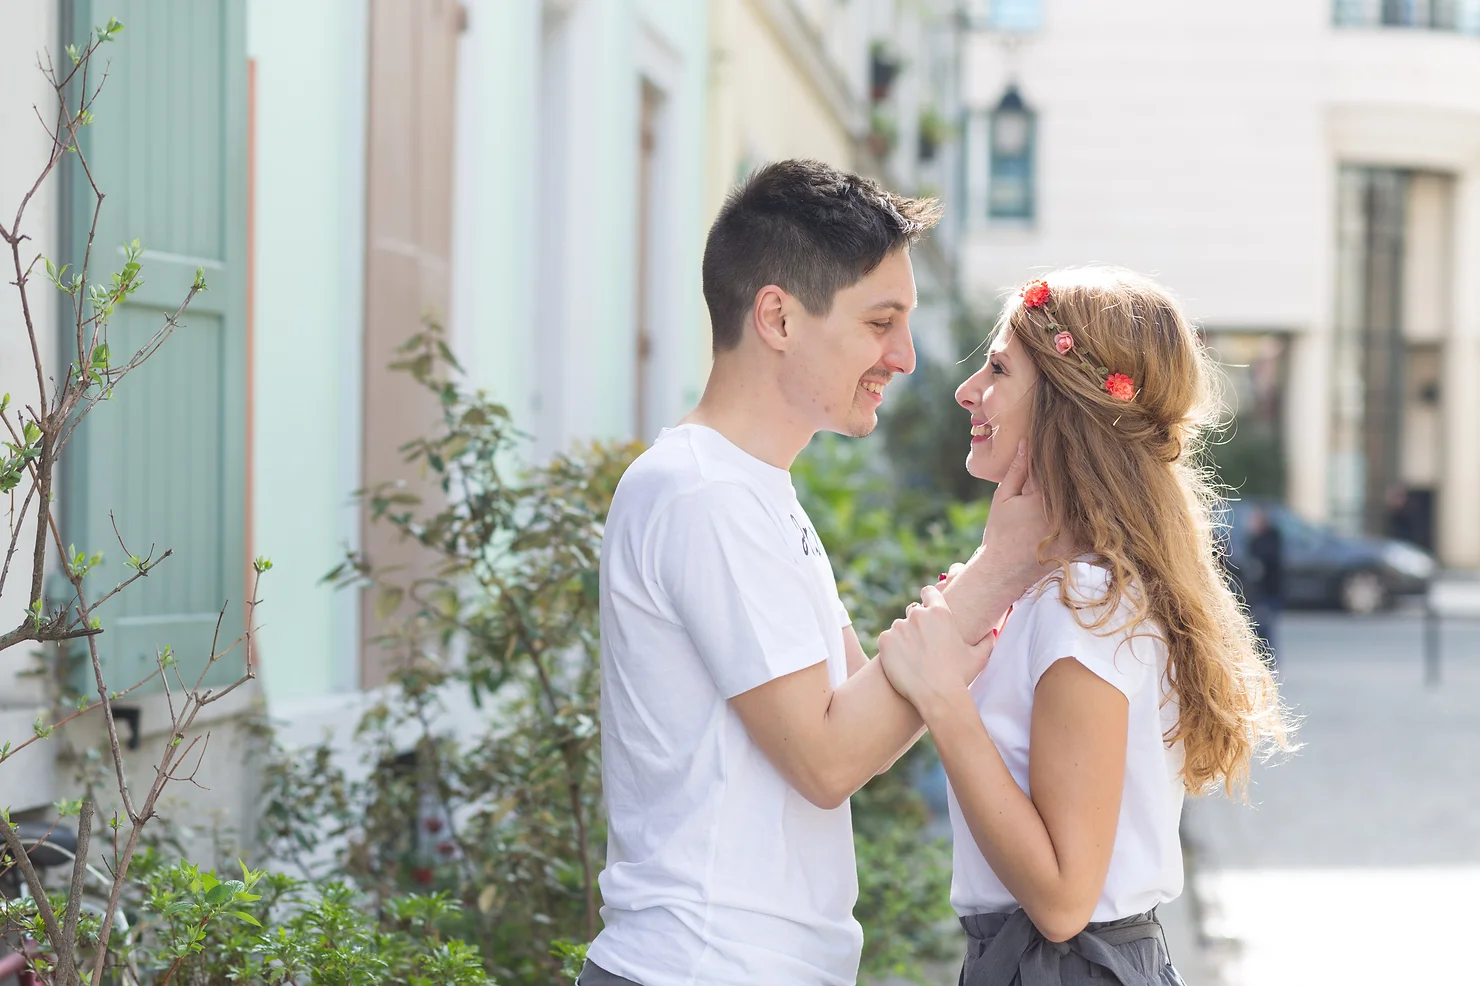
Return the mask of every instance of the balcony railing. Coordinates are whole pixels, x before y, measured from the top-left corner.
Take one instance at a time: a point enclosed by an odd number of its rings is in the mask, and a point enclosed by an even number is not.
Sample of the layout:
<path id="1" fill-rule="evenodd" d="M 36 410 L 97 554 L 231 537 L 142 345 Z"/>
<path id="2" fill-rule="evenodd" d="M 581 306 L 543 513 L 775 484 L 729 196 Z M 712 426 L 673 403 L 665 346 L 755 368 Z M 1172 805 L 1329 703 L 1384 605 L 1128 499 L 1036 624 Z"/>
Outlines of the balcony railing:
<path id="1" fill-rule="evenodd" d="M 1342 27 L 1393 27 L 1480 34 L 1480 0 L 1335 0 L 1333 18 L 1336 25 Z"/>

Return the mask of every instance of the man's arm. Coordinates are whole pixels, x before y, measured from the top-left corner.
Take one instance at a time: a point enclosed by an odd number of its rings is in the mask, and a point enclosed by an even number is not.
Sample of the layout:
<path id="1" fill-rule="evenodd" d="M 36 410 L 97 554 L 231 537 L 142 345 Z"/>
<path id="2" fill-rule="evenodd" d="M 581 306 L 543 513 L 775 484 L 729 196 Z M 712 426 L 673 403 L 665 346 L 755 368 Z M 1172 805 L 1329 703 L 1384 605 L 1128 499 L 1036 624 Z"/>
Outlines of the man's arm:
<path id="1" fill-rule="evenodd" d="M 851 624 L 843 627 L 845 652 L 847 656 L 847 670 L 850 678 L 870 662 L 856 633 Z M 896 751 L 892 757 L 875 771 L 875 775 L 886 772 L 927 732 L 922 720 L 920 726 L 908 740 Z"/>
<path id="2" fill-rule="evenodd" d="M 909 740 L 920 731 L 922 720 L 911 704 L 899 696 L 885 677 L 878 661 L 868 661 L 835 690 L 830 685 L 825 661 L 781 677 L 729 699 L 749 734 L 787 781 L 812 803 L 823 809 L 835 808 L 901 753 Z M 962 670 L 965 682 L 974 677 L 979 668 Z"/>

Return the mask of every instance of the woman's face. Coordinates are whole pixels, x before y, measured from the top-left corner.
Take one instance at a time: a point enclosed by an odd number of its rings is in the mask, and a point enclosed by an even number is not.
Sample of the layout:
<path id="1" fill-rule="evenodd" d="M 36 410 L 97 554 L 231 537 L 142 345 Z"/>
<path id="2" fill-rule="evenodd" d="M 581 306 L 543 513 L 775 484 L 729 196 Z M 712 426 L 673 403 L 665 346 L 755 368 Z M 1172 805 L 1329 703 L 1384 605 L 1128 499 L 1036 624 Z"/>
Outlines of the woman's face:
<path id="1" fill-rule="evenodd" d="M 1031 397 L 1039 375 L 1036 368 L 1009 331 L 999 335 L 988 352 L 984 366 L 960 385 L 955 394 L 957 402 L 970 413 L 971 435 L 966 467 L 971 476 L 993 482 L 1000 482 L 1011 465 L 1019 442 L 1027 439 L 1031 424 L 1032 404 Z"/>

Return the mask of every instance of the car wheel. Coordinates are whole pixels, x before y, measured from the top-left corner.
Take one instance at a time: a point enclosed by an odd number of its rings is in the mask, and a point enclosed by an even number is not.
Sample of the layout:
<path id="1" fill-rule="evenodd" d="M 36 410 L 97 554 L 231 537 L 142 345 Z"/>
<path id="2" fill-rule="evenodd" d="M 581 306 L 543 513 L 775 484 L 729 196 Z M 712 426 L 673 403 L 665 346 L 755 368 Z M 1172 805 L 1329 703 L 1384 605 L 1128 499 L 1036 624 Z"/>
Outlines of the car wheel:
<path id="1" fill-rule="evenodd" d="M 1380 576 L 1372 571 L 1355 571 L 1344 576 L 1339 587 L 1339 596 L 1342 607 L 1350 613 L 1365 615 L 1374 613 L 1386 607 L 1389 601 L 1387 588 Z"/>

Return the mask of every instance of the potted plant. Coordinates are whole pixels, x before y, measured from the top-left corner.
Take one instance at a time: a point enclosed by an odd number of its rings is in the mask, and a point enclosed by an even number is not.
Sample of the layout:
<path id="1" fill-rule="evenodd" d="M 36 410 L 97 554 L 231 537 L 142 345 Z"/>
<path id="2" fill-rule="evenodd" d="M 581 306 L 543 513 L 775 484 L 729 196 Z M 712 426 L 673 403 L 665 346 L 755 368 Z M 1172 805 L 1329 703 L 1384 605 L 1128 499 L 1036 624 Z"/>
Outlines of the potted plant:
<path id="1" fill-rule="evenodd" d="M 951 128 L 941 113 L 933 106 L 927 106 L 921 112 L 918 123 L 918 156 L 920 161 L 927 162 L 934 160 L 941 146 L 951 138 Z"/>
<path id="2" fill-rule="evenodd" d="M 898 129 L 893 117 L 876 110 L 870 114 L 870 128 L 866 138 L 866 144 L 875 157 L 882 159 L 888 156 L 895 147 L 898 137 Z"/>
<path id="3" fill-rule="evenodd" d="M 875 40 L 870 47 L 870 94 L 872 102 L 879 103 L 886 99 L 894 81 L 902 67 L 901 60 L 885 42 Z"/>

